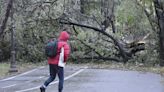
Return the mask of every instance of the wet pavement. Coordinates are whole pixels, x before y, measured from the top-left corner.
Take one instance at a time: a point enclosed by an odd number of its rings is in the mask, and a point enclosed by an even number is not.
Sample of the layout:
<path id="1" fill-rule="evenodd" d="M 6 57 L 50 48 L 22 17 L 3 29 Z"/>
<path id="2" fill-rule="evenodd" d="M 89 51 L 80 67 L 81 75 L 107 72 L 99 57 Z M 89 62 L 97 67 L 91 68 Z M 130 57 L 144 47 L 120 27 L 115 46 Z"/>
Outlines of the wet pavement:
<path id="1" fill-rule="evenodd" d="M 164 79 L 160 75 L 151 73 L 146 73 L 134 71 L 125 71 L 117 70 L 97 69 L 91 69 L 87 68 L 84 66 L 79 67 L 75 66 L 67 66 L 65 69 L 65 79 L 64 88 L 63 92 L 164 92 L 164 82 L 163 84 Z M 0 92 L 40 92 L 39 88 L 48 77 L 48 67 L 41 67 L 30 71 L 23 74 L 8 78 L 9 79 L 0 80 Z M 48 87 L 46 92 L 57 92 L 58 82 L 58 78 L 56 78 L 56 80 L 52 83 Z"/>

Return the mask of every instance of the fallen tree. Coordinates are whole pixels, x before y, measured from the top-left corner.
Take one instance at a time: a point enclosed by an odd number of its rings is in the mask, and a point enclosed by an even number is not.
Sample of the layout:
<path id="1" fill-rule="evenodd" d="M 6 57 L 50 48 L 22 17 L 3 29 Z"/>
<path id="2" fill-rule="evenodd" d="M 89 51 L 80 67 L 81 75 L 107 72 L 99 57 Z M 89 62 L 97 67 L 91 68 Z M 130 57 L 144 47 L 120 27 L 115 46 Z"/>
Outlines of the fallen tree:
<path id="1" fill-rule="evenodd" d="M 118 57 L 121 57 L 122 59 L 116 57 L 115 58 L 111 57 L 103 57 L 103 55 L 100 55 L 100 54 L 96 52 L 98 54 L 98 58 L 97 56 L 89 57 L 85 57 L 82 59 L 100 59 L 107 60 L 111 60 L 119 62 L 121 62 L 121 61 L 125 63 L 130 59 L 131 59 L 133 55 L 138 52 L 145 49 L 145 41 L 142 41 L 146 38 L 148 37 L 146 36 L 141 39 L 136 40 L 129 43 L 124 43 L 126 42 L 121 43 L 120 40 L 119 40 L 111 35 L 105 31 L 106 30 L 101 29 L 91 26 L 77 23 L 67 20 L 60 20 L 59 23 L 63 24 L 76 26 L 81 27 L 87 28 L 100 33 L 108 37 L 112 40 L 114 45 L 115 45 L 119 52 L 119 53 Z M 81 43 L 90 48 L 91 48 L 91 47 L 87 45 L 83 42 L 81 40 Z M 95 49 L 93 48 L 92 48 L 93 50 Z M 74 29 L 75 31 L 75 28 Z"/>

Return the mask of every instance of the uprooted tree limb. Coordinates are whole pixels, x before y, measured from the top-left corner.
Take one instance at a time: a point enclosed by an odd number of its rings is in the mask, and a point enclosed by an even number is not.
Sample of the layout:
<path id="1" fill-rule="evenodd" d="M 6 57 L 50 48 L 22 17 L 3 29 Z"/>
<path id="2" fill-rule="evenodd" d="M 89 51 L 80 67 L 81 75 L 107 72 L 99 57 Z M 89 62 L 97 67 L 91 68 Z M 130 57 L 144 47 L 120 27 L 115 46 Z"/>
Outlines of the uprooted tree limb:
<path id="1" fill-rule="evenodd" d="M 87 25 L 75 23 L 70 21 L 59 21 L 59 23 L 63 24 L 72 25 L 76 26 L 83 27 L 90 29 L 91 29 L 104 35 L 110 38 L 118 48 L 120 55 L 123 59 L 123 62 L 126 63 L 131 57 L 129 56 L 132 56 L 128 54 L 132 52 L 134 52 L 132 54 L 135 52 L 140 51 L 138 50 L 143 50 L 143 48 L 141 49 L 140 48 L 135 50 L 136 51 L 130 50 L 132 51 L 128 53 L 124 50 L 123 45 L 122 47 L 118 40 L 111 35 L 106 32 L 102 29 L 101 29 Z"/>
<path id="2" fill-rule="evenodd" d="M 102 29 L 97 28 L 92 26 L 81 24 L 76 23 L 69 21 L 59 21 L 59 23 L 69 25 L 77 26 L 86 28 L 91 29 L 104 35 L 110 38 L 114 43 L 114 45 L 118 47 L 119 53 L 122 58 L 123 58 L 123 62 L 126 63 L 131 57 L 132 59 L 132 55 L 133 55 L 137 52 L 145 49 L 145 42 L 140 43 L 140 41 L 145 39 L 147 36 L 142 39 L 139 39 L 130 43 L 126 44 L 128 43 L 124 43 L 123 46 L 120 44 L 119 40 L 115 38 L 111 35 L 106 32 Z M 103 57 L 94 57 L 94 59 L 100 59 L 107 60 L 122 61 L 116 58 L 114 59 L 115 58 Z M 93 56 L 92 58 L 90 57 L 85 58 L 88 59 L 93 59 Z"/>
<path id="3" fill-rule="evenodd" d="M 97 54 L 98 56 L 87 57 L 79 58 L 82 59 L 92 59 L 101 60 L 99 59 L 104 60 L 110 60 L 118 62 L 121 62 L 119 59 L 111 57 L 105 57 L 98 52 L 97 53 L 96 49 L 87 44 L 83 41 L 77 38 L 78 42 L 79 41 L 85 46 L 90 49 L 90 50 L 85 53 L 85 55 L 91 52 L 91 50 Z M 75 27 L 73 26 L 74 31 L 76 34 L 77 36 L 78 33 Z"/>

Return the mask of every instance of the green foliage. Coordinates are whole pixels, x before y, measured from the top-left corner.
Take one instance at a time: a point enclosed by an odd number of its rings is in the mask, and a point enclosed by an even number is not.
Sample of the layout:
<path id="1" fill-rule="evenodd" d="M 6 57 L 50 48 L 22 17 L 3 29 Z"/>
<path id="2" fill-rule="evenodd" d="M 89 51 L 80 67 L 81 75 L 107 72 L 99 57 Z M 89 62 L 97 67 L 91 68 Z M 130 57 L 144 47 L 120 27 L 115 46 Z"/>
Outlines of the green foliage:
<path id="1" fill-rule="evenodd" d="M 36 2 L 31 0 L 27 1 L 23 1 L 19 0 L 21 1 L 16 1 L 15 7 L 17 7 L 15 12 L 14 17 L 16 21 L 15 25 L 16 27 L 16 42 L 17 54 L 16 58 L 18 62 L 40 62 L 45 60 L 46 58 L 44 54 L 44 48 L 45 44 L 49 39 L 53 38 L 57 38 L 59 32 L 58 31 L 60 25 L 58 25 L 58 23 L 54 21 L 49 19 L 49 17 L 56 18 L 60 16 L 58 15 L 60 10 L 61 5 L 63 5 L 63 1 L 61 2 L 54 2 L 53 4 L 49 3 L 44 3 L 41 1 L 36 1 Z M 61 10 L 60 15 L 62 12 Z M 55 16 L 53 15 L 56 14 Z M 57 10 L 59 11 L 56 11 Z"/>
<path id="2" fill-rule="evenodd" d="M 17 42 L 18 40 L 17 45 L 18 50 L 17 53 L 17 57 L 18 61 L 35 62 L 40 62 L 45 60 L 46 59 L 44 53 L 44 48 L 45 44 L 48 40 L 52 38 L 56 38 L 57 36 L 56 37 L 57 29 L 55 27 L 51 26 L 47 27 L 42 25 L 42 22 L 41 24 L 37 24 L 39 25 L 37 26 L 33 29 L 23 29 L 18 31 L 17 29 Z"/>
<path id="3" fill-rule="evenodd" d="M 0 41 L 0 62 L 2 62 L 4 60 L 8 60 L 11 54 L 10 53 L 10 42 L 8 41 L 3 40 L 5 41 Z"/>
<path id="4" fill-rule="evenodd" d="M 0 74 L 0 78 L 4 78 L 2 77 L 8 74 L 8 72 L 10 65 L 7 63 L 2 63 L 1 61 L 0 66 L 0 71 L 1 69 Z"/>
<path id="5" fill-rule="evenodd" d="M 16 57 L 18 62 L 40 62 L 45 60 L 46 58 L 44 54 L 44 46 L 48 39 L 53 38 L 57 38 L 59 34 L 59 28 L 64 25 L 60 25 L 55 19 L 60 18 L 58 17 L 64 18 L 68 18 L 64 16 L 69 14 L 70 20 L 78 21 L 83 18 L 85 20 L 78 22 L 80 23 L 88 24 L 95 27 L 101 27 L 97 24 L 102 22 L 104 17 L 101 13 L 101 9 L 99 0 L 88 3 L 85 3 L 84 8 L 85 6 L 85 13 L 89 17 L 95 16 L 95 18 L 89 19 L 84 16 L 79 16 L 76 12 L 79 10 L 73 10 L 79 6 L 75 7 L 74 6 L 75 0 L 72 0 L 70 5 L 70 2 L 66 0 L 58 0 L 53 3 L 43 3 L 42 0 L 36 0 L 38 1 L 31 0 L 25 1 L 27 0 L 18 0 L 15 4 L 15 14 L 14 14 L 16 30 L 16 47 L 17 55 Z M 111 26 L 105 31 L 118 39 L 127 40 L 126 38 L 130 37 L 134 38 L 129 40 L 134 40 L 140 36 L 144 36 L 148 33 L 150 33 L 150 37 L 146 40 L 153 40 L 154 44 L 150 44 L 153 43 L 149 41 L 145 44 L 148 44 L 145 51 L 136 54 L 131 61 L 145 64 L 152 65 L 158 64 L 158 60 L 157 58 L 158 54 L 156 45 L 157 35 L 153 32 L 150 24 L 146 16 L 145 16 L 143 8 L 136 4 L 136 0 L 119 0 L 120 4 L 115 7 L 115 22 L 117 31 L 116 34 L 112 34 Z M 82 28 L 76 28 L 78 34 L 75 35 L 75 31 L 71 30 L 71 40 L 70 42 L 72 51 L 71 54 L 71 59 L 78 61 L 79 58 L 97 56 L 99 54 L 105 57 L 116 57 L 119 53 L 117 49 L 113 43 L 111 39 L 101 34 L 88 29 Z M 10 59 L 10 32 L 5 34 L 6 39 L 0 44 L 0 55 L 3 51 L 3 57 L 1 54 L 0 60 L 5 59 Z M 152 4 L 152 0 L 142 0 L 142 4 L 146 6 L 146 8 L 151 10 L 153 12 L 151 4 Z M 0 12 L 3 16 L 4 11 L 2 10 Z M 1 5 L 0 10 L 1 8 L 5 5 Z M 54 1 L 50 0 L 48 1 Z M 73 7 L 75 8 L 69 8 Z"/>

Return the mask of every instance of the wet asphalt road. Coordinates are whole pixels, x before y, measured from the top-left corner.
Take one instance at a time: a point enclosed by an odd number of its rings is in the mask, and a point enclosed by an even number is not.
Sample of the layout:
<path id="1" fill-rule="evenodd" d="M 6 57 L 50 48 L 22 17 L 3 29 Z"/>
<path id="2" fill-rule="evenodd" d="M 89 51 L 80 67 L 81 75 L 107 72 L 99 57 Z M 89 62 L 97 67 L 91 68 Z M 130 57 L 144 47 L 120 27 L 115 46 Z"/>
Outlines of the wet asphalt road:
<path id="1" fill-rule="evenodd" d="M 92 69 L 86 68 L 83 66 L 79 67 L 75 66 L 67 66 L 65 69 L 65 79 L 64 88 L 63 92 L 164 92 L 164 83 L 162 82 L 164 79 L 159 75 L 151 73 L 144 73 L 133 71 L 110 70 L 104 69 Z M 41 67 L 30 71 L 23 74 L 8 78 L 9 79 L 0 80 L 0 92 L 40 92 L 39 89 L 40 85 L 48 78 L 48 67 Z M 57 90 L 58 84 L 57 82 L 58 78 L 56 78 L 56 80 L 49 86 L 48 87 L 46 92 L 58 92 Z"/>

